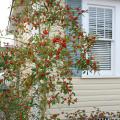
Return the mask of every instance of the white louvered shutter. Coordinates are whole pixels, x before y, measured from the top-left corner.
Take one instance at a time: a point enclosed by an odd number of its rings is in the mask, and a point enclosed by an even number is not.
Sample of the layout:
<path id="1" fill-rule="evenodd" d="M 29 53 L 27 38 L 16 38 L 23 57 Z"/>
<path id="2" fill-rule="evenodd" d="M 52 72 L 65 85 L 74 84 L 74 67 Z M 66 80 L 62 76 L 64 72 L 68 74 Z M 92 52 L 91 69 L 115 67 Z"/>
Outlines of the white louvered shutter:
<path id="1" fill-rule="evenodd" d="M 66 0 L 66 3 L 72 8 L 81 8 L 81 0 Z M 78 22 L 81 23 L 81 16 L 78 17 Z"/>
<path id="2" fill-rule="evenodd" d="M 92 49 L 92 54 L 95 55 L 96 60 L 99 62 L 99 66 L 100 70 L 111 70 L 111 43 L 113 34 L 112 31 L 112 17 L 113 15 L 112 8 L 107 8 L 92 6 L 93 7 L 89 7 L 89 33 L 97 36 L 97 40 L 93 48 Z"/>
<path id="3" fill-rule="evenodd" d="M 72 9 L 79 7 L 77 8 L 81 8 L 81 0 L 66 0 L 66 3 L 72 8 L 74 8 Z M 76 77 L 81 77 L 82 75 L 82 71 L 77 69 L 74 67 L 70 68 L 72 69 L 73 76 Z M 77 58 L 78 60 L 80 56 L 78 55 L 74 55 L 72 52 L 71 54 L 73 58 L 73 60 L 74 62 Z M 72 50 L 73 46 L 72 48 L 71 43 L 69 43 L 68 46 L 69 51 L 73 51 Z M 81 25 L 81 18 L 79 15 L 78 21 Z M 66 30 L 66 32 L 68 35 L 70 31 Z"/>

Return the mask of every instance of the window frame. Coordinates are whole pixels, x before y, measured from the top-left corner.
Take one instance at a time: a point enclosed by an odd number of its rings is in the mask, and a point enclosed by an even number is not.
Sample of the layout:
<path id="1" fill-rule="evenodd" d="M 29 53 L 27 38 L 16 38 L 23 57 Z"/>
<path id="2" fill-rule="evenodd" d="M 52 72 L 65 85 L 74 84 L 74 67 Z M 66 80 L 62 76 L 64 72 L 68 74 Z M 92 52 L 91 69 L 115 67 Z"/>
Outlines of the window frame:
<path id="1" fill-rule="evenodd" d="M 111 42 L 111 70 L 101 70 L 95 73 L 94 72 L 90 73 L 89 71 L 88 75 L 86 72 L 86 74 L 82 74 L 82 78 L 87 78 L 85 77 L 90 78 L 99 78 L 103 77 L 103 78 L 107 77 L 111 77 L 115 76 L 115 71 L 114 67 L 115 57 L 114 53 L 115 51 L 115 42 L 116 44 L 115 37 L 115 6 L 110 5 L 112 4 L 107 4 L 107 1 L 105 4 L 101 2 L 96 0 L 96 2 L 94 1 L 85 0 L 85 1 L 83 0 L 82 3 L 82 9 L 87 9 L 87 11 L 89 7 L 109 8 L 112 9 L 112 39 L 110 40 Z M 84 29 L 87 34 L 89 34 L 89 15 L 90 14 L 86 13 L 85 14 L 82 18 L 82 24 Z M 109 41 L 108 38 L 107 41 Z M 101 38 L 100 40 L 102 40 Z M 105 38 L 104 40 L 106 40 Z"/>

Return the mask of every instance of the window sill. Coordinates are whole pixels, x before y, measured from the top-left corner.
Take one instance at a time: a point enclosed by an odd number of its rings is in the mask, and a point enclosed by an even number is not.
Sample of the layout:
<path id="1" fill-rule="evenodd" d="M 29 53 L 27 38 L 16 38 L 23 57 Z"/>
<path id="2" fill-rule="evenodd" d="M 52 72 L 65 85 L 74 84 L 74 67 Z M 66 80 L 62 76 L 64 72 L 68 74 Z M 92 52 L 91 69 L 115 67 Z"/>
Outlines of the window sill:
<path id="1" fill-rule="evenodd" d="M 86 76 L 82 77 L 71 77 L 74 79 L 120 79 L 120 76 L 94 76 L 96 77 L 92 76 L 90 77 L 89 75 L 88 77 Z"/>

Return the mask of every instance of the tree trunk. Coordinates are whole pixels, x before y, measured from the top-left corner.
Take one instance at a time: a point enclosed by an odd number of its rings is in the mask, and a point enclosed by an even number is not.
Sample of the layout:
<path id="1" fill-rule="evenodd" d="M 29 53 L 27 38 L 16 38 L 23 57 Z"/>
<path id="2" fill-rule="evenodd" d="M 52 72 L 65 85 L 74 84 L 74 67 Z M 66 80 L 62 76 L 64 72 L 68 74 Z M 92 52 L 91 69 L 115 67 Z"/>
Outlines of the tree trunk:
<path id="1" fill-rule="evenodd" d="M 46 81 L 44 84 L 40 86 L 40 120 L 45 120 L 47 107 L 47 92 Z"/>
<path id="2" fill-rule="evenodd" d="M 5 113 L 1 111 L 0 112 L 0 120 L 6 120 Z"/>

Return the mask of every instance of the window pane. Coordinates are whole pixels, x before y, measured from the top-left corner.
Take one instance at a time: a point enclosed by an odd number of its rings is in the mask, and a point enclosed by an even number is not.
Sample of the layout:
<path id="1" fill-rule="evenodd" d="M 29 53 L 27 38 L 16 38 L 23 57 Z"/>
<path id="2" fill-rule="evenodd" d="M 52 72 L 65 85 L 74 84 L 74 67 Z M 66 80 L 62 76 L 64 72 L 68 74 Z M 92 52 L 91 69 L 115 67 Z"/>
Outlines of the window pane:
<path id="1" fill-rule="evenodd" d="M 92 49 L 92 55 L 94 55 L 96 60 L 97 61 L 99 62 L 99 66 L 100 70 L 111 70 L 111 41 L 110 41 L 112 38 L 112 9 L 104 8 L 105 7 L 100 7 L 94 6 L 96 7 L 89 7 L 89 30 L 90 34 L 93 34 L 97 36 L 99 40 L 97 40 L 97 41 Z M 107 38 L 109 41 L 106 40 Z M 103 40 L 104 38 L 105 40 Z"/>
<path id="2" fill-rule="evenodd" d="M 99 65 L 99 69 L 102 70 L 110 70 L 111 68 L 111 41 L 102 41 L 98 40 L 95 44 L 93 48 L 92 49 L 92 55 L 95 56 L 96 61 L 98 61 Z"/>
<path id="3" fill-rule="evenodd" d="M 96 22 L 97 13 L 95 12 L 97 12 L 95 7 L 90 7 L 89 10 L 89 30 L 90 34 L 92 34 L 96 35 L 96 33 L 97 31 L 96 32 L 97 22 L 96 24 L 97 20 Z"/>
<path id="4" fill-rule="evenodd" d="M 90 34 L 98 35 L 96 36 L 99 38 L 112 39 L 112 9 L 105 8 L 93 7 L 89 7 L 89 30 Z"/>
<path id="5" fill-rule="evenodd" d="M 112 39 L 112 10 L 110 9 L 105 9 L 105 37 L 106 39 L 109 38 L 107 39 Z"/>

